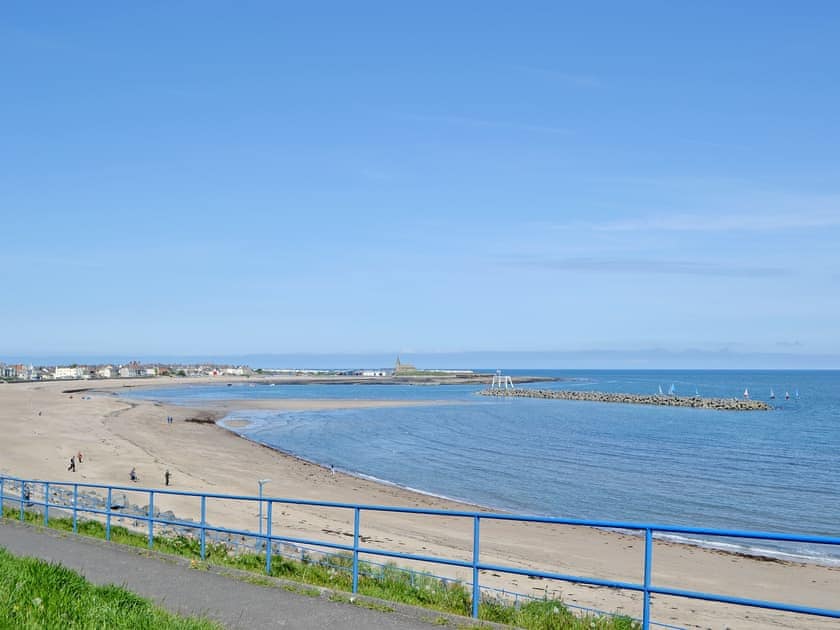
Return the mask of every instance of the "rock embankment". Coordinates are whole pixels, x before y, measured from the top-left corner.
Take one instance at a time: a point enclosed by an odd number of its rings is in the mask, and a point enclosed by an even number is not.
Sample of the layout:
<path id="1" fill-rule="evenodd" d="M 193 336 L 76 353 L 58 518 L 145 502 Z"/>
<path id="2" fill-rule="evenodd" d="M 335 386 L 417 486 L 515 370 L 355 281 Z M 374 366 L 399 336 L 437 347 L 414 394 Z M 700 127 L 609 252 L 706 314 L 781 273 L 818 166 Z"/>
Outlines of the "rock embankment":
<path id="1" fill-rule="evenodd" d="M 583 391 L 528 389 L 501 389 L 495 388 L 481 391 L 480 395 L 502 397 L 518 397 L 615 403 L 651 405 L 707 409 L 731 411 L 748 411 L 773 410 L 772 406 L 762 401 L 743 399 L 732 399 L 653 395 L 647 395 Z"/>

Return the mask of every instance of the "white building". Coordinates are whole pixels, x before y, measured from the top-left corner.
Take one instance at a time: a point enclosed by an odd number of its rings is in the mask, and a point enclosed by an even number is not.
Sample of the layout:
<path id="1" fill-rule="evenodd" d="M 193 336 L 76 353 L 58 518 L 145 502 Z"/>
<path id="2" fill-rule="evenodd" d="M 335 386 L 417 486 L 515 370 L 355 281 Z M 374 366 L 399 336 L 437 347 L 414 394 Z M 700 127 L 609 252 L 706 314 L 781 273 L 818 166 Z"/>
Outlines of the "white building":
<path id="1" fill-rule="evenodd" d="M 78 379 L 82 377 L 85 372 L 84 368 L 78 367 L 55 367 L 54 379 Z"/>
<path id="2" fill-rule="evenodd" d="M 115 378 L 118 374 L 114 367 L 110 365 L 108 365 L 99 368 L 96 373 L 98 377 L 108 379 Z"/>

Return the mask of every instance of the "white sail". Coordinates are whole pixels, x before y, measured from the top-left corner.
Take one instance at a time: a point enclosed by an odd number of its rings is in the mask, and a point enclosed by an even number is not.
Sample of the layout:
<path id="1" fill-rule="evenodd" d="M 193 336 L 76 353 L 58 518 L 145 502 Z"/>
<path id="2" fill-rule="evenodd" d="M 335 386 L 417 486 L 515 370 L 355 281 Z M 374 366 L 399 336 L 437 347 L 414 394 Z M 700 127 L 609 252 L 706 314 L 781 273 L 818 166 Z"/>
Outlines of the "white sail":
<path id="1" fill-rule="evenodd" d="M 745 388 L 743 395 L 743 396 L 745 399 L 749 399 L 750 395 L 749 394 L 748 388 Z"/>
<path id="2" fill-rule="evenodd" d="M 775 399 L 776 397 L 774 391 L 771 386 L 770 391 L 770 399 Z"/>

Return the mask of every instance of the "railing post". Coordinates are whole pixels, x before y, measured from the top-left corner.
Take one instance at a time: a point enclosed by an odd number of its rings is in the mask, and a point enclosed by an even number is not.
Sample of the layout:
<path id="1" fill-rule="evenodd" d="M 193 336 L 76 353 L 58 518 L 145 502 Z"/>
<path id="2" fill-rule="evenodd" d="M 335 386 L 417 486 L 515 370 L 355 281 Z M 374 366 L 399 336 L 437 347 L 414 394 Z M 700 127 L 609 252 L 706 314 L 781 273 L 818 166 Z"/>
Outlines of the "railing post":
<path id="1" fill-rule="evenodd" d="M 49 522 L 49 482 L 44 482 L 44 526 L 47 527 Z"/>
<path id="2" fill-rule="evenodd" d="M 354 536 L 353 543 L 352 592 L 357 594 L 358 590 L 359 564 L 359 542 L 360 520 L 360 507 L 354 507 Z"/>
<path id="3" fill-rule="evenodd" d="M 148 532 L 148 546 L 151 550 L 153 547 L 154 506 L 154 491 L 150 491 L 149 494 L 148 519 L 149 519 Z"/>
<path id="4" fill-rule="evenodd" d="M 480 544 L 480 516 L 474 515 L 473 549 L 472 572 L 473 573 L 472 606 L 472 618 L 478 618 L 480 597 L 479 574 L 478 566 L 479 562 Z"/>
<path id="5" fill-rule="evenodd" d="M 4 505 L 4 484 L 5 478 L 0 476 L 0 518 L 5 518 Z"/>
<path id="6" fill-rule="evenodd" d="M 27 486 L 25 480 L 20 480 L 19 494 L 20 496 L 20 516 L 19 514 L 20 521 L 24 521 L 24 496 L 27 491 Z"/>
<path id="7" fill-rule="evenodd" d="M 203 561 L 206 557 L 206 495 L 201 495 L 201 520 L 200 543 L 200 556 Z"/>
<path id="8" fill-rule="evenodd" d="M 652 532 L 651 528 L 646 528 L 645 533 L 645 547 L 644 570 L 643 613 L 643 630 L 649 630 L 650 626 L 650 595 L 652 552 Z"/>
<path id="9" fill-rule="evenodd" d="M 271 564 L 272 544 L 271 540 L 272 530 L 272 515 L 273 501 L 269 499 L 267 502 L 267 519 L 265 531 L 266 559 L 266 574 L 271 576 Z"/>
<path id="10" fill-rule="evenodd" d="M 112 500 L 112 488 L 109 486 L 107 490 L 107 500 L 106 527 L 106 540 L 110 542 L 111 534 L 111 522 Z"/>
<path id="11" fill-rule="evenodd" d="M 78 484 L 74 482 L 73 497 L 73 532 L 78 534 L 77 504 L 78 506 Z"/>

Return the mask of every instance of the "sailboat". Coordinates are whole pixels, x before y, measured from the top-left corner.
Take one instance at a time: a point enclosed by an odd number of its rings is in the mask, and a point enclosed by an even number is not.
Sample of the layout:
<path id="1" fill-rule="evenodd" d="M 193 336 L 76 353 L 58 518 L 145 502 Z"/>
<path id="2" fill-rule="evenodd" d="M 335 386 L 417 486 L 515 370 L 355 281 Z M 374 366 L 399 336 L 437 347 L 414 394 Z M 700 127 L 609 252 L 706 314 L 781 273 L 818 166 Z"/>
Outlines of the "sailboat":
<path id="1" fill-rule="evenodd" d="M 664 396 L 663 391 L 661 385 L 659 385 L 658 388 L 658 395 L 662 396 L 663 394 Z"/>
<path id="2" fill-rule="evenodd" d="M 799 393 L 798 388 L 795 390 L 794 397 L 797 399 L 799 399 Z"/>
<path id="3" fill-rule="evenodd" d="M 743 395 L 743 396 L 745 399 L 749 399 L 750 397 L 748 389 L 749 388 L 745 388 Z"/>
<path id="4" fill-rule="evenodd" d="M 770 391 L 770 399 L 775 399 L 776 397 L 776 396 L 771 386 Z"/>
<path id="5" fill-rule="evenodd" d="M 700 398 L 699 391 L 696 386 L 695 388 L 695 398 Z"/>
<path id="6" fill-rule="evenodd" d="M 785 394 L 785 400 L 789 400 L 790 399 L 790 395 L 788 391 L 786 391 Z"/>
<path id="7" fill-rule="evenodd" d="M 668 394 L 671 396 L 675 396 L 675 385 L 672 383 L 669 389 Z"/>

